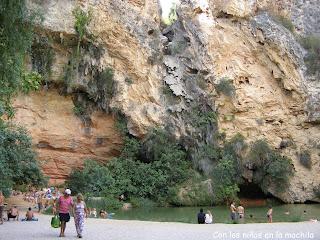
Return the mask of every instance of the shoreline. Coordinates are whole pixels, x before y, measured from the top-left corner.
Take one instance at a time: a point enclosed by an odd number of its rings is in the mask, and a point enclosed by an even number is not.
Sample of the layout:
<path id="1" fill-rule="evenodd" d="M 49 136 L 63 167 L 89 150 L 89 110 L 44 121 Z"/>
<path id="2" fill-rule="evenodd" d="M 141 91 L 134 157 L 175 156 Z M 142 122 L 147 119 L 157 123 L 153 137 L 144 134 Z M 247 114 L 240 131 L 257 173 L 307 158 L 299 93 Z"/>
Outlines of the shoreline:
<path id="1" fill-rule="evenodd" d="M 309 222 L 297 222 L 291 223 L 284 222 L 268 224 L 259 223 L 239 224 L 226 224 L 222 223 L 210 224 L 195 224 L 176 222 L 158 222 L 133 220 L 100 219 L 90 218 L 85 221 L 84 239 L 103 240 L 104 239 L 113 240 L 179 240 L 183 239 L 190 240 L 197 240 L 202 235 L 208 239 L 226 240 L 233 239 L 245 240 L 252 239 L 320 239 L 320 224 Z M 35 216 L 40 220 L 33 222 L 6 222 L 0 226 L 0 231 L 1 235 L 9 239 L 24 239 L 28 240 L 39 239 L 58 239 L 59 229 L 55 229 L 50 226 L 51 215 L 46 215 L 42 214 Z M 66 234 L 65 239 L 75 239 L 76 235 L 73 217 L 67 225 Z M 264 236 L 278 233 L 295 236 L 294 238 L 258 238 L 258 236 Z M 307 238 L 308 234 L 314 238 Z M 230 235 L 237 234 L 234 236 Z"/>

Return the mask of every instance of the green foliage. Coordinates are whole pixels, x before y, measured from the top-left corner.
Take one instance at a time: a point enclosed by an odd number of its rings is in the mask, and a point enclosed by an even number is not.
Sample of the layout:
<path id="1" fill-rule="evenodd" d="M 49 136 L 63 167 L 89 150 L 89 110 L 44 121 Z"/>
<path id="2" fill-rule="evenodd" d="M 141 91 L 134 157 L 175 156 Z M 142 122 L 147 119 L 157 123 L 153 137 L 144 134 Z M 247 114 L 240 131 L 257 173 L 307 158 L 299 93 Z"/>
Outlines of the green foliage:
<path id="1" fill-rule="evenodd" d="M 275 186 L 278 191 L 283 190 L 287 185 L 289 178 L 293 173 L 293 168 L 291 159 L 281 155 L 270 148 L 265 140 L 259 140 L 252 145 L 249 155 L 249 159 L 253 166 L 254 173 L 253 177 L 254 183 L 259 184 L 261 188 L 264 192 L 267 192 L 269 186 L 271 185 Z"/>
<path id="2" fill-rule="evenodd" d="M 28 10 L 25 5 L 25 0 L 2 0 L 0 3 L 0 73 L 0 108 L 4 109 L 8 116 L 12 116 L 12 110 L 10 114 L 6 111 L 11 109 L 10 102 L 11 97 L 20 89 L 21 83 L 21 79 L 24 63 L 24 58 L 31 46 L 33 37 L 34 23 L 40 21 L 40 18 L 35 14 Z"/>
<path id="3" fill-rule="evenodd" d="M 290 32 L 294 33 L 294 30 L 295 28 L 290 18 L 287 17 L 282 15 L 274 15 L 273 17 L 276 22 L 277 22 L 290 31 Z"/>
<path id="4" fill-rule="evenodd" d="M 39 35 L 36 35 L 34 39 L 33 43 L 31 47 L 31 58 L 33 70 L 37 71 L 38 73 L 42 75 L 46 82 L 51 73 L 51 68 L 53 63 L 54 57 L 54 51 L 50 45 L 50 41 L 48 37 L 43 36 Z"/>
<path id="5" fill-rule="evenodd" d="M 41 186 L 45 181 L 38 164 L 35 153 L 32 148 L 32 143 L 30 138 L 25 130 L 21 128 L 1 123 L 0 124 L 0 190 L 7 194 L 14 185 L 23 185 L 28 184 L 36 186 Z"/>
<path id="6" fill-rule="evenodd" d="M 125 80 L 125 82 L 129 85 L 133 84 L 135 82 L 131 79 L 133 78 L 126 77 Z"/>
<path id="7" fill-rule="evenodd" d="M 213 111 L 207 111 L 197 106 L 198 107 L 194 107 L 191 112 L 188 116 L 190 122 L 194 127 L 199 128 L 201 129 L 206 127 L 208 125 L 216 123 L 217 116 L 215 112 Z"/>
<path id="8" fill-rule="evenodd" d="M 239 192 L 239 188 L 236 182 L 237 182 L 238 174 L 236 166 L 234 159 L 231 155 L 226 155 L 218 162 L 213 171 L 214 193 L 214 199 L 216 203 L 223 203 L 232 201 L 237 199 L 237 193 Z"/>
<path id="9" fill-rule="evenodd" d="M 78 104 L 77 104 L 73 107 L 73 111 L 76 116 L 80 117 L 86 114 L 86 110 L 82 105 Z"/>
<path id="10" fill-rule="evenodd" d="M 87 27 L 90 23 L 92 19 L 92 13 L 90 9 L 88 12 L 83 11 L 80 7 L 76 7 L 72 12 L 74 17 L 75 17 L 75 22 L 74 27 L 78 35 L 77 55 L 78 56 L 79 56 L 80 46 L 80 44 L 83 39 L 87 33 Z"/>
<path id="11" fill-rule="evenodd" d="M 226 78 L 222 78 L 219 83 L 214 86 L 219 94 L 221 93 L 229 97 L 233 97 L 235 94 L 235 88 L 233 84 L 231 79 Z"/>
<path id="12" fill-rule="evenodd" d="M 110 99 L 113 97 L 115 85 L 114 78 L 114 72 L 112 68 L 106 68 L 106 69 L 102 71 L 98 78 L 98 88 L 102 90 L 105 94 L 106 92 L 106 96 Z"/>
<path id="13" fill-rule="evenodd" d="M 304 150 L 300 152 L 299 157 L 300 163 L 305 167 L 309 169 L 311 169 L 312 166 L 311 155 L 310 151 L 306 150 Z"/>
<path id="14" fill-rule="evenodd" d="M 112 197 L 108 196 L 110 197 L 88 197 L 86 200 L 86 206 L 89 208 L 96 208 L 98 213 L 101 210 L 105 210 L 107 211 L 119 209 L 122 207 L 122 203 L 117 200 L 116 198 Z"/>
<path id="15" fill-rule="evenodd" d="M 105 166 L 92 161 L 86 162 L 83 170 L 75 170 L 70 176 L 68 184 L 76 192 L 80 192 L 89 193 L 95 196 L 103 196 L 110 195 L 117 196 L 124 193 L 129 199 L 133 197 L 138 198 L 146 198 L 158 201 L 167 197 L 170 187 L 183 182 L 189 177 L 190 171 L 190 165 L 186 159 L 186 154 L 173 139 L 169 138 L 168 134 L 161 130 L 154 130 L 143 143 L 132 137 L 126 136 L 124 146 L 120 157 L 112 160 Z"/>
<path id="16" fill-rule="evenodd" d="M 204 181 L 200 178 L 195 177 L 188 180 L 184 183 L 180 185 L 170 188 L 169 195 L 168 193 L 169 199 L 168 201 L 171 205 L 176 206 L 208 206 L 213 204 L 213 196 L 210 188 L 210 184 L 206 182 L 211 180 Z M 197 173 L 193 174 L 197 175 Z"/>
<path id="17" fill-rule="evenodd" d="M 156 206 L 156 203 L 153 201 L 149 199 L 145 198 L 138 198 L 134 197 L 130 199 L 130 203 L 132 204 L 132 207 L 137 208 L 151 208 Z"/>
<path id="18" fill-rule="evenodd" d="M 304 59 L 305 63 L 307 67 L 307 73 L 310 74 L 319 76 L 320 70 L 319 72 L 320 66 L 320 37 L 316 35 L 311 35 L 303 38 L 300 41 L 302 45 L 308 52 Z"/>
<path id="19" fill-rule="evenodd" d="M 69 179 L 66 183 L 66 185 L 72 187 L 72 190 L 76 193 L 82 193 L 89 194 L 95 196 L 101 196 L 102 191 L 106 189 L 110 189 L 114 184 L 114 180 L 109 170 L 106 166 L 96 163 L 98 162 L 88 160 L 84 162 L 84 167 L 82 170 L 78 169 L 74 170 L 71 174 Z"/>
<path id="20" fill-rule="evenodd" d="M 38 91 L 41 86 L 42 80 L 43 82 L 43 77 L 37 72 L 31 71 L 33 72 L 24 72 L 22 78 L 21 90 L 25 93 L 27 94 L 31 91 Z"/>

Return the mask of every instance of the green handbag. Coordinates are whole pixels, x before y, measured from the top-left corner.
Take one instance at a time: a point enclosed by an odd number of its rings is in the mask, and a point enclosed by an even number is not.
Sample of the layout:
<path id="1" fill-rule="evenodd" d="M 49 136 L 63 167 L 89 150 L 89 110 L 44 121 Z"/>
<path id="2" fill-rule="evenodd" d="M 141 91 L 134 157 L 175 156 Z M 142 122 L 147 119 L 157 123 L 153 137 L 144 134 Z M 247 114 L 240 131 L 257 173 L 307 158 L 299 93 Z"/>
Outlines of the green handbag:
<path id="1" fill-rule="evenodd" d="M 56 215 L 52 217 L 51 222 L 51 227 L 55 228 L 59 228 L 60 226 L 60 221 L 58 216 Z"/>

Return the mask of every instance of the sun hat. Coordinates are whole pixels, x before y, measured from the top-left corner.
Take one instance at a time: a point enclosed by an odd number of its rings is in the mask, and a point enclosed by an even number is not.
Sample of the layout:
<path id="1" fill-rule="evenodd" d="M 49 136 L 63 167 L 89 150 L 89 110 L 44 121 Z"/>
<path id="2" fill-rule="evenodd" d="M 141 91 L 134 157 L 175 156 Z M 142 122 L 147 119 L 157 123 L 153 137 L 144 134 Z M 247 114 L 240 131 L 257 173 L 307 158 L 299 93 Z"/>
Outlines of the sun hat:
<path id="1" fill-rule="evenodd" d="M 71 190 L 70 189 L 66 189 L 65 192 L 66 194 L 71 195 Z"/>

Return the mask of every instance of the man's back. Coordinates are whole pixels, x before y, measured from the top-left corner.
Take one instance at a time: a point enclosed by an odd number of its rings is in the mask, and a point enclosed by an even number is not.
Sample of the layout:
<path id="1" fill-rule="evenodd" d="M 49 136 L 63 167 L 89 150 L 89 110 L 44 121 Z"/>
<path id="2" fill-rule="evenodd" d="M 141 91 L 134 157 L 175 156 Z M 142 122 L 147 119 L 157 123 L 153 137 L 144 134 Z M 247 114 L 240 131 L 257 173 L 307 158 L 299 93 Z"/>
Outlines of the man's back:
<path id="1" fill-rule="evenodd" d="M 32 220 L 34 216 L 34 215 L 33 211 L 29 211 L 29 209 L 26 214 L 27 221 L 28 220 Z"/>
<path id="2" fill-rule="evenodd" d="M 204 224 L 205 222 L 205 214 L 203 212 L 199 212 L 198 215 L 198 223 L 200 224 Z"/>

